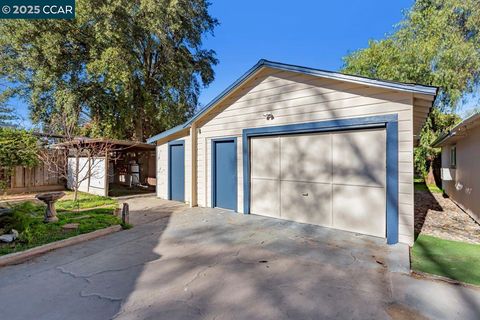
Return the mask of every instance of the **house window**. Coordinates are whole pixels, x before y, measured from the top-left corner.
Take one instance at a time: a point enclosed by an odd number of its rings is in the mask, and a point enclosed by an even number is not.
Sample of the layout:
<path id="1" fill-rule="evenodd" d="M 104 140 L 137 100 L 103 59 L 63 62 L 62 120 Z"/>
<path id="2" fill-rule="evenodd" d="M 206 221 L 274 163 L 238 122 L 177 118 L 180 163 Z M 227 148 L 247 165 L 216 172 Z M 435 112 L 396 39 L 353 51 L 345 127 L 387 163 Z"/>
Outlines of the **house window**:
<path id="1" fill-rule="evenodd" d="M 456 166 L 456 145 L 453 145 L 450 150 L 450 166 L 451 168 L 455 168 Z"/>

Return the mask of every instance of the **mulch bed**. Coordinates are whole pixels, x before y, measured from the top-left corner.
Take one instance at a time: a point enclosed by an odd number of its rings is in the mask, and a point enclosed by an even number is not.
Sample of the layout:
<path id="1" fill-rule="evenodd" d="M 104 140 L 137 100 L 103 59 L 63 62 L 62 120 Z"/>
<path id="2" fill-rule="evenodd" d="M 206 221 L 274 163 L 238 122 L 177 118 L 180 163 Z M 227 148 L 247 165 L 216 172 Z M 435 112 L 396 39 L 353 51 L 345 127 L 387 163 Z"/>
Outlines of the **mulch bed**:
<path id="1" fill-rule="evenodd" d="M 420 234 L 429 235 L 447 240 L 460 241 L 477 244 L 480 244 L 480 225 L 467 214 L 463 211 L 453 202 L 439 193 L 431 193 L 428 191 L 415 190 L 415 234 Z"/>

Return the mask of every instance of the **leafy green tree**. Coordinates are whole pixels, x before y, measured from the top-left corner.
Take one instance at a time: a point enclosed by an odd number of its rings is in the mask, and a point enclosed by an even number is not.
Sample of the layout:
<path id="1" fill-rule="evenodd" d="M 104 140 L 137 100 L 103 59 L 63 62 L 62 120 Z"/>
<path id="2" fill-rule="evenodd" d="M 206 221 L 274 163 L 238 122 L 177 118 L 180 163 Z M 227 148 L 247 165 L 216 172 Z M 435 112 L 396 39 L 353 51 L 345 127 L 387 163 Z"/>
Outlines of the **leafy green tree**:
<path id="1" fill-rule="evenodd" d="M 476 0 L 417 0 L 413 6 L 406 14 L 405 19 L 398 24 L 394 32 L 383 40 L 370 42 L 367 48 L 353 52 L 344 58 L 343 72 L 387 80 L 425 84 L 441 87 L 434 108 L 421 132 L 419 145 L 415 150 L 415 166 L 418 173 L 432 172 L 429 166 L 438 154 L 438 150 L 431 149 L 430 144 L 442 133 L 460 120 L 454 113 L 459 103 L 470 94 L 478 90 L 480 83 L 480 2 Z"/>
<path id="2" fill-rule="evenodd" d="M 441 87 L 435 106 L 446 112 L 454 112 L 461 99 L 477 90 L 480 83 L 480 2 L 476 0 L 417 0 L 402 22 L 397 26 L 396 31 L 385 39 L 380 41 L 370 41 L 368 48 L 355 51 L 344 58 L 343 72 L 388 80 L 417 83 Z"/>
<path id="3" fill-rule="evenodd" d="M 13 110 L 10 108 L 3 106 L 0 105 L 0 127 L 7 126 L 11 126 L 13 125 L 12 121 L 16 120 L 16 116 L 13 114 Z"/>
<path id="4" fill-rule="evenodd" d="M 205 0 L 76 0 L 76 18 L 72 20 L 0 20 L 0 79 L 17 84 L 2 93 L 5 97 L 20 96 L 30 105 L 33 121 L 42 124 L 47 131 L 62 133 L 62 121 L 55 121 L 58 117 L 69 116 L 71 122 L 75 122 L 81 133 L 142 140 L 146 137 L 175 125 L 187 119 L 195 110 L 200 89 L 213 81 L 214 74 L 212 66 L 217 63 L 214 51 L 202 48 L 202 39 L 213 30 L 217 23 L 208 13 L 209 3 Z"/>
<path id="5" fill-rule="evenodd" d="M 37 145 L 37 138 L 27 131 L 10 127 L 0 127 L 0 174 L 1 178 L 0 181 L 0 190 L 5 188 L 14 168 L 17 166 L 34 167 L 38 162 L 37 154 L 38 150 Z"/>
<path id="6" fill-rule="evenodd" d="M 421 133 L 418 147 L 415 148 L 414 155 L 414 161 L 415 171 L 425 177 L 429 184 L 435 184 L 435 179 L 433 175 L 433 166 L 432 162 L 440 155 L 440 148 L 433 148 L 431 145 L 442 133 L 448 130 L 461 121 L 461 118 L 455 114 L 445 114 L 441 112 L 436 108 L 434 108 L 427 119 Z"/>

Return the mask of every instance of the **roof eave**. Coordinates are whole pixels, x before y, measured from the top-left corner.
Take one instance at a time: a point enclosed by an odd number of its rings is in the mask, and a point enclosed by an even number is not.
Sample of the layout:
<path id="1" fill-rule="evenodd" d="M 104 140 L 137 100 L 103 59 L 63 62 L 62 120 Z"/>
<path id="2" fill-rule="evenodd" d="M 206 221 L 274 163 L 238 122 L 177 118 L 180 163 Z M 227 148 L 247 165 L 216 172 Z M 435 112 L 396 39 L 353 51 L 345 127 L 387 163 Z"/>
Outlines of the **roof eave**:
<path id="1" fill-rule="evenodd" d="M 261 59 L 251 68 L 210 102 L 204 108 L 185 123 L 185 126 L 191 125 L 195 121 L 203 115 L 215 105 L 222 100 L 237 87 L 262 68 L 266 67 L 273 68 L 285 71 L 296 72 L 319 77 L 327 78 L 336 80 L 354 82 L 362 84 L 375 86 L 400 91 L 432 96 L 432 101 L 437 95 L 438 91 L 438 87 L 413 84 L 405 84 L 394 82 L 374 79 L 358 76 L 344 74 L 336 72 L 327 71 L 304 67 L 276 62 Z"/>
<path id="2" fill-rule="evenodd" d="M 252 67 L 210 102 L 201 110 L 190 119 L 182 125 L 178 126 L 147 139 L 148 144 L 160 140 L 191 126 L 192 123 L 196 121 L 220 102 L 245 81 L 264 67 L 274 68 L 279 70 L 302 73 L 314 76 L 332 79 L 336 80 L 353 82 L 368 85 L 417 94 L 422 94 L 432 96 L 432 101 L 436 96 L 438 91 L 438 87 L 428 86 L 413 84 L 406 84 L 363 77 L 316 69 L 281 63 L 261 59 Z"/>
<path id="3" fill-rule="evenodd" d="M 443 146 L 443 142 L 446 140 L 450 137 L 450 132 L 440 135 L 431 145 L 431 147 L 436 148 L 442 147 Z"/>
<path id="4" fill-rule="evenodd" d="M 460 128 L 478 125 L 480 121 L 480 113 L 476 113 L 461 122 L 447 132 L 443 134 L 430 145 L 435 148 L 440 147 L 441 147 L 450 139 L 456 136 Z"/>
<path id="5" fill-rule="evenodd" d="M 438 87 L 414 84 L 410 84 L 383 80 L 375 79 L 354 75 L 345 74 L 337 72 L 316 69 L 281 63 L 265 60 L 261 60 L 263 66 L 279 69 L 287 71 L 297 72 L 330 79 L 347 81 L 387 88 L 402 91 L 414 93 L 424 94 L 432 96 L 436 96 L 438 91 Z"/>
<path id="6" fill-rule="evenodd" d="M 159 140 L 165 138 L 166 138 L 183 130 L 189 127 L 190 127 L 190 125 L 186 125 L 185 123 L 183 124 L 177 125 L 177 126 L 151 137 L 146 140 L 147 143 L 154 143 Z"/>
<path id="7" fill-rule="evenodd" d="M 215 105 L 222 100 L 237 87 L 242 84 L 245 80 L 249 78 L 254 74 L 258 72 L 264 65 L 266 60 L 261 59 L 252 67 L 233 83 L 224 90 L 217 96 L 211 101 L 201 110 L 185 123 L 185 127 L 190 125 Z"/>

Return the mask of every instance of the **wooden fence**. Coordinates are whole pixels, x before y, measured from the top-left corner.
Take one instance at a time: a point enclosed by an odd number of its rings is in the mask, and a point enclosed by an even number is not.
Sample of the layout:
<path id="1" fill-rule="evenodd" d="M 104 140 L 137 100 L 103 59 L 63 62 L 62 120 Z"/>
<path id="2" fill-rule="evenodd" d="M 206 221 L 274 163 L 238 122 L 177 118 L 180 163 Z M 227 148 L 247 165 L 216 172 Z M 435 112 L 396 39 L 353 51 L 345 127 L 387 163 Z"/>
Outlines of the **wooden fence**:
<path id="1" fill-rule="evenodd" d="M 7 186 L 6 193 L 9 194 L 36 192 L 41 192 L 61 190 L 65 190 L 65 184 L 58 173 L 48 169 L 47 164 L 41 163 L 32 168 L 21 167 L 17 167 L 13 170 L 13 174 L 7 182 Z M 0 172 L 0 180 L 5 180 L 6 176 L 5 172 Z"/>

